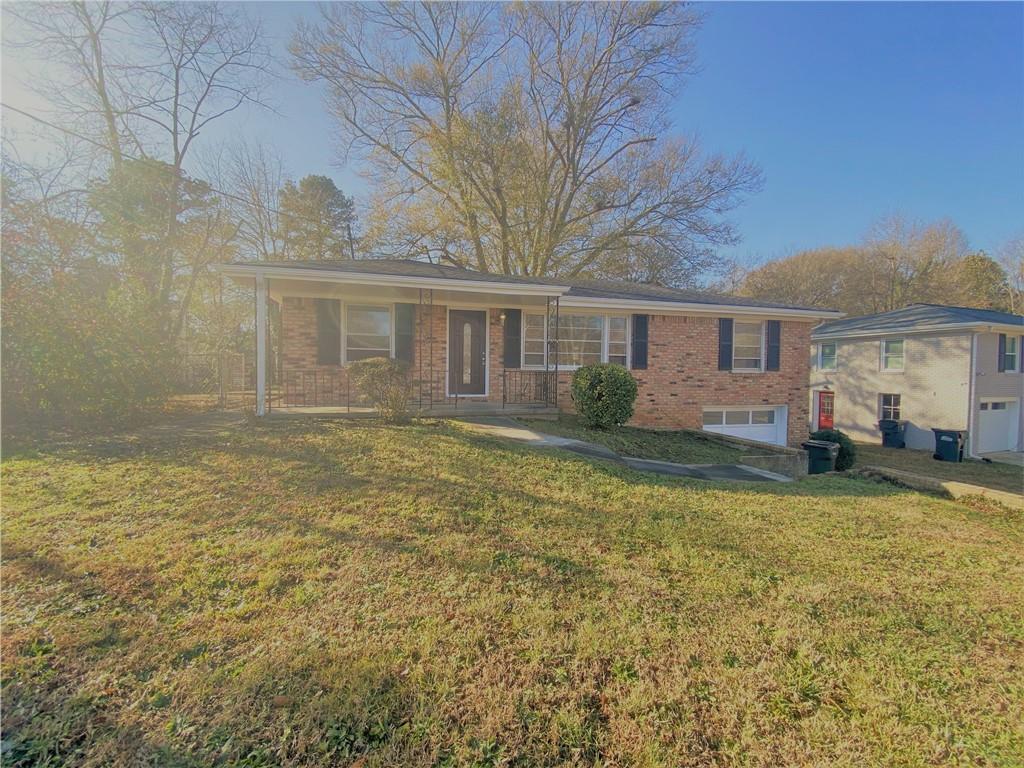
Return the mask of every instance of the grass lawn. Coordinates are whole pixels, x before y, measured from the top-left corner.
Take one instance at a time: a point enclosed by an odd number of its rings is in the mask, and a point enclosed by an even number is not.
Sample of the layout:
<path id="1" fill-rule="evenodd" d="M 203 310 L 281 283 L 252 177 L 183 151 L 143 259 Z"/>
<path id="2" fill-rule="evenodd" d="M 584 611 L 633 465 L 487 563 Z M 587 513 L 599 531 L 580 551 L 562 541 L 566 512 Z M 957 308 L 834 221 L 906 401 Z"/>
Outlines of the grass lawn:
<path id="1" fill-rule="evenodd" d="M 386 428 L 369 422 L 270 422 L 176 436 L 172 431 L 130 442 L 96 438 L 8 454 L 3 464 L 3 765 L 318 766 L 540 766 L 1021 765 L 1024 759 L 1024 518 L 995 505 L 958 503 L 838 475 L 790 484 L 720 485 L 652 476 L 570 454 L 505 443 L 444 421 Z"/>
<path id="2" fill-rule="evenodd" d="M 916 450 L 889 448 L 873 444 L 857 443 L 857 466 L 870 465 L 887 467 L 941 479 L 957 481 L 1020 494 L 1024 492 L 1024 467 L 972 460 L 955 463 L 938 461 L 932 458 L 932 452 Z"/>
<path id="3" fill-rule="evenodd" d="M 760 454 L 771 453 L 771 447 L 747 450 L 742 447 L 729 445 L 694 431 L 679 431 L 657 430 L 625 426 L 607 430 L 590 429 L 583 424 L 577 416 L 563 415 L 556 420 L 530 419 L 517 419 L 537 431 L 600 444 L 622 455 L 639 458 L 694 464 L 736 463 L 742 461 L 742 456 L 752 450 Z"/>

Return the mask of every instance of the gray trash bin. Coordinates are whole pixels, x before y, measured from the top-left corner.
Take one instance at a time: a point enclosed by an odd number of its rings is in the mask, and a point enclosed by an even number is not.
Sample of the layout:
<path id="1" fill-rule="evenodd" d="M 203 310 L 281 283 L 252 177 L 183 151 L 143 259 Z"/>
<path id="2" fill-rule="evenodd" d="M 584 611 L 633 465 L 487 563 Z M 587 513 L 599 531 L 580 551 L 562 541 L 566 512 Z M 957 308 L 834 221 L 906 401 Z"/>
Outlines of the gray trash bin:
<path id="1" fill-rule="evenodd" d="M 932 428 L 935 435 L 935 451 L 933 458 L 940 461 L 959 462 L 963 460 L 964 441 L 965 433 L 959 430 L 951 430 Z"/>

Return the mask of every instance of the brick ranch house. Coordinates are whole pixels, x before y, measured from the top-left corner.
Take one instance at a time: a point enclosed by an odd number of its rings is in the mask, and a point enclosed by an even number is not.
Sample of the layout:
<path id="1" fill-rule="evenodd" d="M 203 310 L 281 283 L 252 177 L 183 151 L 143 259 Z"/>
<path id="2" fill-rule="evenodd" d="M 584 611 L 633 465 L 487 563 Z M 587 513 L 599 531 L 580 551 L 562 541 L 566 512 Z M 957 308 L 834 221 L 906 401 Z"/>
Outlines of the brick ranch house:
<path id="1" fill-rule="evenodd" d="M 572 410 L 569 388 L 572 372 L 583 363 L 608 362 L 625 365 L 637 380 L 639 391 L 633 423 L 644 426 L 701 429 L 779 444 L 797 444 L 808 434 L 811 327 L 839 313 L 633 283 L 512 277 L 401 259 L 322 262 L 235 263 L 222 266 L 223 275 L 255 288 L 257 337 L 256 413 L 279 408 L 351 408 L 358 400 L 344 371 L 349 361 L 383 355 L 406 360 L 410 366 L 415 405 L 427 412 L 475 411 Z M 271 300 L 279 309 L 278 351 L 272 367 L 267 342 Z"/>

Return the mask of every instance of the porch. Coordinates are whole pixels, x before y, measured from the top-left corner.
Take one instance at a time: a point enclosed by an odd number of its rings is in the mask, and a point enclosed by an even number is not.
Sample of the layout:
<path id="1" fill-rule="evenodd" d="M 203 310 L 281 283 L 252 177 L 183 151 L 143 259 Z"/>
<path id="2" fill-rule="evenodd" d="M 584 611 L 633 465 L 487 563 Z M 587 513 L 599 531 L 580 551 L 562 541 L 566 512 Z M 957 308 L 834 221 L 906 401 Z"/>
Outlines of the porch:
<path id="1" fill-rule="evenodd" d="M 436 377 L 432 386 L 415 388 L 410 404 L 414 414 L 439 416 L 503 415 L 514 416 L 542 416 L 558 414 L 556 371 L 528 371 L 503 369 L 501 373 L 501 401 L 459 395 L 458 390 L 435 399 L 433 393 L 443 393 L 445 386 Z M 365 395 L 358 390 L 345 368 L 335 370 L 282 368 L 269 378 L 266 405 L 266 414 L 301 415 L 318 417 L 359 418 L 376 416 L 376 410 Z"/>
<path id="2" fill-rule="evenodd" d="M 357 417 L 374 415 L 372 403 L 349 374 L 349 363 L 371 357 L 389 357 L 404 361 L 408 367 L 411 391 L 410 406 L 414 413 L 440 415 L 518 414 L 539 415 L 554 413 L 567 402 L 566 379 L 558 361 L 559 296 L 566 288 L 499 276 L 450 279 L 450 270 L 437 276 L 382 275 L 374 262 L 351 262 L 344 271 L 303 269 L 299 275 L 293 267 L 272 265 L 228 265 L 223 272 L 238 282 L 251 284 L 254 290 L 255 350 L 254 409 L 257 415 L 278 414 Z M 525 313 L 537 324 L 551 329 L 541 341 L 522 338 Z"/>

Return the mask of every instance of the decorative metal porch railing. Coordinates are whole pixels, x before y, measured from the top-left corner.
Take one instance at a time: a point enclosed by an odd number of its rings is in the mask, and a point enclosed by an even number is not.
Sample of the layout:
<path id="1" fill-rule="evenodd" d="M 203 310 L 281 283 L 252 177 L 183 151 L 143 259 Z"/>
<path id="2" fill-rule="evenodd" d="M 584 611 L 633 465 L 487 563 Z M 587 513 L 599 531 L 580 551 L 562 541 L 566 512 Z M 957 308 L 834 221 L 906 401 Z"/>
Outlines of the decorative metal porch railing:
<path id="1" fill-rule="evenodd" d="M 557 380 L 556 371 L 549 370 L 504 369 L 502 377 L 503 407 L 510 405 L 534 405 L 555 406 L 557 402 Z"/>
<path id="2" fill-rule="evenodd" d="M 272 382 L 268 388 L 269 395 L 268 404 L 270 408 L 309 407 L 350 408 L 359 403 L 358 398 L 354 401 L 349 375 L 342 369 L 335 370 L 322 368 L 306 369 L 285 369 L 280 369 L 276 382 Z"/>
<path id="3" fill-rule="evenodd" d="M 373 409 L 372 403 L 351 379 L 344 368 L 319 368 L 299 369 L 281 368 L 268 382 L 267 410 L 290 408 L 319 408 L 342 409 L 348 412 Z M 502 396 L 500 407 L 517 406 L 557 406 L 557 379 L 555 371 L 504 369 L 502 373 Z M 491 402 L 496 409 L 499 403 L 447 392 L 445 372 L 426 372 L 422 379 L 414 373 L 412 378 L 410 404 L 413 409 L 421 411 L 444 410 L 459 410 L 461 406 L 477 409 Z"/>

